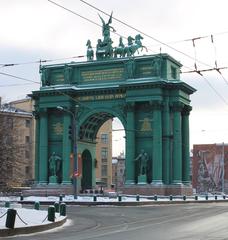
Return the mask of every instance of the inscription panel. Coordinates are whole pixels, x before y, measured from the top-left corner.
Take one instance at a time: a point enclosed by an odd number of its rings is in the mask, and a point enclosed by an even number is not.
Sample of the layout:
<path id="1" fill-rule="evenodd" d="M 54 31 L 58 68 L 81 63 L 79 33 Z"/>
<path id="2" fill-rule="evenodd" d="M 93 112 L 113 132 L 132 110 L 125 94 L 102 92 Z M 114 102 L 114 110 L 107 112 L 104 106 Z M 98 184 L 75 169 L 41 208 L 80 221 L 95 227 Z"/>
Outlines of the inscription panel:
<path id="1" fill-rule="evenodd" d="M 106 100 L 121 99 L 126 97 L 126 94 L 119 93 L 121 94 L 116 94 L 100 95 L 92 95 L 84 96 L 80 96 L 76 98 L 74 98 L 78 101 L 93 101 Z"/>
<path id="2" fill-rule="evenodd" d="M 64 74 L 61 72 L 53 72 L 52 74 L 51 83 L 54 84 L 63 84 L 64 82 Z"/>
<path id="3" fill-rule="evenodd" d="M 114 68 L 99 70 L 91 70 L 81 71 L 80 75 L 81 79 L 81 81 L 85 82 L 96 81 L 116 80 L 122 80 L 124 77 L 124 68 L 118 67 L 120 68 Z"/>

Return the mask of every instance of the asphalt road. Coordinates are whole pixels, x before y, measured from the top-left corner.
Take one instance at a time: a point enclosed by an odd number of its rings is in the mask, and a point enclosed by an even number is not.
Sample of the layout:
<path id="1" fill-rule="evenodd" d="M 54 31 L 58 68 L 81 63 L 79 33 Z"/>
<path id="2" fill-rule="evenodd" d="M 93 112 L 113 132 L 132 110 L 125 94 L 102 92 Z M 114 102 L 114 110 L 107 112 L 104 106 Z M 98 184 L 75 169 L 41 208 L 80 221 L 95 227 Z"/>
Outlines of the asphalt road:
<path id="1" fill-rule="evenodd" d="M 77 240 L 85 240 L 89 239 L 98 240 L 146 240 L 150 239 L 159 240 L 172 239 L 199 240 L 209 240 L 228 239 L 228 203 L 209 203 L 205 204 L 189 204 L 145 206 L 135 207 L 110 207 L 105 206 L 95 207 L 91 207 L 67 206 L 69 220 L 66 225 L 56 230 L 52 230 L 48 232 L 39 233 L 28 236 L 16 236 L 3 239 L 32 240 L 58 240 L 62 239 Z"/>

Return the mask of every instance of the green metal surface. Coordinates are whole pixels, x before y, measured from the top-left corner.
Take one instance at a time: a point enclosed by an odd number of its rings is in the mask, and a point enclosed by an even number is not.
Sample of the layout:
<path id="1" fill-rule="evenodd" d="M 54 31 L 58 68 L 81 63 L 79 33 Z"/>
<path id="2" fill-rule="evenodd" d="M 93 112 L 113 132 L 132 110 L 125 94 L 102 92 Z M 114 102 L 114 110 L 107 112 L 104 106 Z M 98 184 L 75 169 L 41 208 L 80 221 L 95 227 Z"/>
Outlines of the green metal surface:
<path id="1" fill-rule="evenodd" d="M 42 86 L 39 91 L 34 91 L 32 96 L 35 100 L 35 114 L 38 121 L 37 127 L 36 164 L 36 183 L 41 184 L 49 184 L 48 161 L 53 151 L 61 158 L 61 169 L 58 175 L 58 184 L 71 184 L 70 156 L 73 151 L 72 140 L 68 138 L 68 128 L 72 121 L 71 116 L 64 112 L 56 110 L 57 106 L 61 106 L 75 114 L 75 106 L 79 105 L 77 113 L 77 137 L 78 153 L 85 157 L 82 163 L 82 174 L 77 180 L 78 188 L 95 188 L 95 166 L 96 134 L 103 123 L 109 119 L 115 117 L 119 118 L 123 125 L 126 132 L 126 162 L 125 185 L 136 184 L 138 180 L 138 167 L 135 160 L 143 149 L 148 155 L 148 163 L 146 169 L 147 183 L 158 184 L 189 184 L 189 129 L 190 95 L 196 90 L 180 80 L 179 75 L 181 64 L 167 54 L 119 58 L 102 61 L 93 61 L 41 66 L 41 72 Z"/>

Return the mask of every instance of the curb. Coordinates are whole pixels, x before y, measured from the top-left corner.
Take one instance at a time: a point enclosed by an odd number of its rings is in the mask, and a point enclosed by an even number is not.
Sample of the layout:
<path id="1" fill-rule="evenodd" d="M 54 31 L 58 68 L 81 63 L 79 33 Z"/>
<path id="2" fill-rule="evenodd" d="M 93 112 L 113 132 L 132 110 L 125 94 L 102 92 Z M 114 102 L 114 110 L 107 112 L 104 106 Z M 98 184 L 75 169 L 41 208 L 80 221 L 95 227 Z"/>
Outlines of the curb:
<path id="1" fill-rule="evenodd" d="M 23 227 L 11 229 L 0 229 L 0 238 L 3 237 L 12 236 L 20 234 L 28 234 L 40 232 L 48 230 L 61 226 L 66 222 L 67 218 L 66 216 L 65 218 L 59 221 L 51 223 L 41 225 L 37 225 L 28 227 Z"/>
<path id="2" fill-rule="evenodd" d="M 176 200 L 168 201 L 158 201 L 160 200 L 154 201 L 145 201 L 127 202 L 123 201 L 119 202 L 98 202 L 100 201 L 94 202 L 73 202 L 75 201 L 69 202 L 62 201 L 67 204 L 66 205 L 85 206 L 99 206 L 103 205 L 110 206 L 134 206 L 153 205 L 165 205 L 176 204 L 203 203 L 221 203 L 228 202 L 228 200 L 222 200 L 192 200 L 174 201 Z M 50 205 L 54 203 L 54 201 L 40 201 L 40 204 L 43 205 Z M 34 204 L 34 201 L 18 201 L 18 203 L 25 204 L 30 204 L 30 205 Z"/>

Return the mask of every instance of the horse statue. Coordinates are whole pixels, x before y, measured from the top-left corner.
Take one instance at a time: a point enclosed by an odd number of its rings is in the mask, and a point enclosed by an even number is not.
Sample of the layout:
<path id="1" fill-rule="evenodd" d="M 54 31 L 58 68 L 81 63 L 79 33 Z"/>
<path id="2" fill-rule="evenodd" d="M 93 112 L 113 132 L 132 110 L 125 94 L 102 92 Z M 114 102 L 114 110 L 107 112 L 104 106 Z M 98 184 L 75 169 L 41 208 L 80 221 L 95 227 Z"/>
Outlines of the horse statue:
<path id="1" fill-rule="evenodd" d="M 89 61 L 93 60 L 94 56 L 94 52 L 92 48 L 91 42 L 89 39 L 86 44 L 87 48 L 87 61 Z"/>
<path id="2" fill-rule="evenodd" d="M 123 38 L 121 36 L 119 39 L 119 43 L 118 47 L 115 47 L 114 50 L 114 56 L 115 58 L 119 56 L 120 57 L 124 57 L 125 56 L 124 51 L 125 46 L 124 46 L 123 42 Z"/>
<path id="3" fill-rule="evenodd" d="M 134 37 L 136 38 L 132 38 L 130 35 L 128 38 L 128 47 L 127 45 L 124 49 L 124 56 L 126 53 L 128 57 L 130 56 L 134 56 L 135 52 L 137 51 L 138 55 L 139 53 L 138 49 L 141 48 L 141 52 L 145 47 L 146 51 L 148 51 L 146 47 L 142 45 L 141 39 L 142 41 L 143 37 L 139 34 L 138 34 Z M 133 40 L 135 41 L 133 44 Z"/>
<path id="4" fill-rule="evenodd" d="M 98 39 L 98 41 L 96 49 L 96 56 L 97 60 L 109 59 L 113 57 L 113 50 L 112 43 L 113 43 L 110 37 L 108 40 L 107 38 L 105 42 L 103 41 L 102 43 L 101 39 Z"/>
<path id="5" fill-rule="evenodd" d="M 135 43 L 138 47 L 139 49 L 140 47 L 142 52 L 144 48 L 148 53 L 148 50 L 146 46 L 142 45 L 141 39 L 142 41 L 143 37 L 139 34 L 138 33 L 135 37 Z"/>

